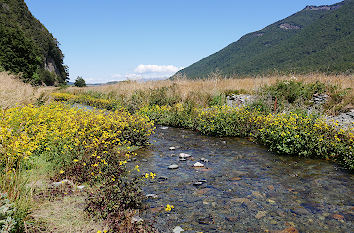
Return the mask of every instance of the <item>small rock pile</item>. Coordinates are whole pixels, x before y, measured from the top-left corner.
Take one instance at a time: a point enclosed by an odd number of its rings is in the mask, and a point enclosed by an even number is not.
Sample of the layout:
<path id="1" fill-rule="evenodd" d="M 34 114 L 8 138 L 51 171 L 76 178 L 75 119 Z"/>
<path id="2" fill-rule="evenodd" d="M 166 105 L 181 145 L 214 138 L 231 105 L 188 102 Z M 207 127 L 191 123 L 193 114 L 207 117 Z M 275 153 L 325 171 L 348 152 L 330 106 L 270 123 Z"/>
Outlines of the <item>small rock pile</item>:
<path id="1" fill-rule="evenodd" d="M 243 106 L 250 102 L 252 102 L 255 98 L 255 97 L 251 95 L 241 94 L 239 95 L 233 94 L 231 95 L 226 97 L 226 102 L 227 106 L 232 107 L 238 107 Z"/>
<path id="2" fill-rule="evenodd" d="M 312 100 L 314 104 L 322 104 L 326 102 L 329 97 L 327 94 L 316 94 L 318 93 L 314 94 Z"/>

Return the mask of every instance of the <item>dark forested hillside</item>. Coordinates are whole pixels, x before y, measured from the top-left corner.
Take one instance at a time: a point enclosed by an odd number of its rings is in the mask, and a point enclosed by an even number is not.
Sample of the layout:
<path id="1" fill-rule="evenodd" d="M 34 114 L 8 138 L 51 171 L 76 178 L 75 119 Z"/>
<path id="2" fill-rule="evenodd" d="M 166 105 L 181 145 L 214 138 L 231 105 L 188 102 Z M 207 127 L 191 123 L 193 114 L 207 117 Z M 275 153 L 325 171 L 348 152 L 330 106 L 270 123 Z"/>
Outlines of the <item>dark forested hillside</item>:
<path id="1" fill-rule="evenodd" d="M 52 85 L 66 82 L 68 78 L 68 69 L 63 63 L 63 55 L 61 50 L 59 49 L 58 42 L 52 35 L 31 13 L 23 0 L 0 0 L 0 69 L 16 73 L 21 73 L 24 81 L 30 82 L 36 84 L 44 83 L 48 85 Z"/>
<path id="2" fill-rule="evenodd" d="M 254 75 L 269 74 L 274 72 L 281 73 L 304 73 L 313 72 L 336 73 L 352 73 L 354 69 L 354 0 L 348 0 L 329 6 L 307 6 L 301 11 L 296 13 L 261 30 L 246 35 L 237 41 L 229 45 L 220 51 L 205 58 L 178 72 L 176 75 L 184 75 L 188 78 L 205 78 L 210 72 L 219 71 L 225 76 L 242 75 Z"/>

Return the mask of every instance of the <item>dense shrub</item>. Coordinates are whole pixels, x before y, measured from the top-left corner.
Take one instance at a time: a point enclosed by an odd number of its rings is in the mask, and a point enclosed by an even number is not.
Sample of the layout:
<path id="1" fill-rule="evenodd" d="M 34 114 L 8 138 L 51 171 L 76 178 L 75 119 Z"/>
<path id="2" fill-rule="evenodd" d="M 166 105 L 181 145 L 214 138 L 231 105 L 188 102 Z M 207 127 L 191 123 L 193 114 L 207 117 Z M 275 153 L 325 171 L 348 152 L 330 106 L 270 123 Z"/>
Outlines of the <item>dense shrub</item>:
<path id="1" fill-rule="evenodd" d="M 86 84 L 85 80 L 81 77 L 77 77 L 74 83 L 75 86 L 78 87 L 85 87 L 86 85 Z"/>

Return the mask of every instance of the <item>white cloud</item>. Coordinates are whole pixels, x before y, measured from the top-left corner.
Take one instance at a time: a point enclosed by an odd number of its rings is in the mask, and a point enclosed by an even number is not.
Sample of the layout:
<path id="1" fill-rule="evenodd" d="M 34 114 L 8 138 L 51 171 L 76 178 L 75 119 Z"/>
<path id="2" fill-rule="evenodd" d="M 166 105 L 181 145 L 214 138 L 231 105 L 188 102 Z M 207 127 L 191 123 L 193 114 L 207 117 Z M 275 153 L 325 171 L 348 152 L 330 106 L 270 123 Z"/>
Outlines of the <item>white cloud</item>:
<path id="1" fill-rule="evenodd" d="M 133 74 L 127 74 L 123 77 L 125 77 L 125 79 L 130 80 L 138 80 L 143 78 L 143 76 L 139 74 L 131 73 Z"/>
<path id="2" fill-rule="evenodd" d="M 112 76 L 112 80 L 110 81 L 134 80 L 149 79 L 166 79 L 170 77 L 178 71 L 184 67 L 178 67 L 171 65 L 146 65 L 140 64 L 134 69 L 134 73 L 122 74 L 113 74 Z"/>
<path id="3" fill-rule="evenodd" d="M 181 69 L 182 68 L 171 65 L 145 65 L 141 64 L 137 66 L 134 71 L 135 72 L 139 74 L 154 73 L 163 73 L 167 75 L 171 75 L 175 73 Z"/>

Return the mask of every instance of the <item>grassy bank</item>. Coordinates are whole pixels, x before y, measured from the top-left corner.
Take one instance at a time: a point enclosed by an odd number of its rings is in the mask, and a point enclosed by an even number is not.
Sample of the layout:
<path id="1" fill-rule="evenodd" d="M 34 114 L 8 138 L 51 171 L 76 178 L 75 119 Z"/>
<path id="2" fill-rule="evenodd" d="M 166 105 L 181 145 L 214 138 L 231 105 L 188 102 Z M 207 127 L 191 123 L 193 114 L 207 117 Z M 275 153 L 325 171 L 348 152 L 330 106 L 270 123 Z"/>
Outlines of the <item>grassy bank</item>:
<path id="1" fill-rule="evenodd" d="M 17 76 L 11 75 L 5 72 L 0 72 L 0 108 L 7 108 L 12 107 L 16 105 L 23 105 L 32 103 L 36 103 L 37 101 L 41 102 L 45 101 L 48 94 L 57 88 L 51 87 L 34 87 L 29 84 L 23 83 Z"/>
<path id="2" fill-rule="evenodd" d="M 292 80 L 304 84 L 313 84 L 317 82 L 324 84 L 326 93 L 330 95 L 331 106 L 328 106 L 327 114 L 335 114 L 346 109 L 354 107 L 354 76 L 329 76 L 318 74 L 292 77 L 286 76 L 270 76 L 254 78 L 254 77 L 234 79 L 224 79 L 220 76 L 215 74 L 204 80 L 188 80 L 184 79 L 142 82 L 130 81 L 120 82 L 116 84 L 81 88 L 70 87 L 66 91 L 76 95 L 85 94 L 96 98 L 107 99 L 117 101 L 126 105 L 131 109 L 138 108 L 141 106 L 154 103 L 159 105 L 181 103 L 190 103 L 198 107 L 207 107 L 212 105 L 221 98 L 230 93 L 238 93 L 257 94 L 263 90 L 265 86 L 272 86 L 279 82 Z M 347 90 L 345 94 L 340 92 L 340 90 Z"/>
<path id="3" fill-rule="evenodd" d="M 188 128 L 196 130 L 208 135 L 246 137 L 261 144 L 265 145 L 271 150 L 278 153 L 331 160 L 350 170 L 354 170 L 353 157 L 353 123 L 345 129 L 339 129 L 336 122 L 329 122 L 322 119 L 323 114 L 337 114 L 353 107 L 353 90 L 349 88 L 353 83 L 353 78 L 348 76 L 338 77 L 312 76 L 307 79 L 303 77 L 296 79 L 292 78 L 288 79 L 276 77 L 260 80 L 256 79 L 226 80 L 215 79 L 204 81 L 165 81 L 153 83 L 139 83 L 125 82 L 111 86 L 106 86 L 83 89 L 69 89 L 67 93 L 57 93 L 53 95 L 56 100 L 63 100 L 88 104 L 92 102 L 97 106 L 113 108 L 119 106 L 123 106 L 131 112 L 139 112 L 159 124 Z M 256 98 L 244 107 L 234 108 L 225 106 L 226 96 L 235 93 L 251 93 Z M 327 101 L 318 105 L 312 101 L 313 95 L 327 95 Z M 265 82 L 260 87 L 258 82 Z M 254 88 L 250 83 L 258 87 Z"/>
<path id="4" fill-rule="evenodd" d="M 112 112 L 100 110 L 87 111 L 59 103 L 38 106 L 30 105 L 5 109 L 0 112 L 0 140 L 1 144 L 0 163 L 1 174 L 0 179 L 1 191 L 7 195 L 3 202 L 2 206 L 14 204 L 2 217 L 5 221 L 1 225 L 2 229 L 9 228 L 9 232 L 16 231 L 24 231 L 24 227 L 28 229 L 36 229 L 38 223 L 33 219 L 29 218 L 33 209 L 42 208 L 39 205 L 47 200 L 55 200 L 77 195 L 78 186 L 83 184 L 86 188 L 85 210 L 90 217 L 102 220 L 108 224 L 109 230 L 113 232 L 117 229 L 135 229 L 133 224 L 127 224 L 122 220 L 127 219 L 127 215 L 142 207 L 142 201 L 138 184 L 142 179 L 140 173 L 132 180 L 125 179 L 127 172 L 124 164 L 127 158 L 135 155 L 132 148 L 146 145 L 153 130 L 153 124 L 144 116 L 137 114 L 130 114 L 122 108 Z M 47 231 L 51 231 L 49 224 Z M 120 202 L 125 204 L 115 205 Z"/>

